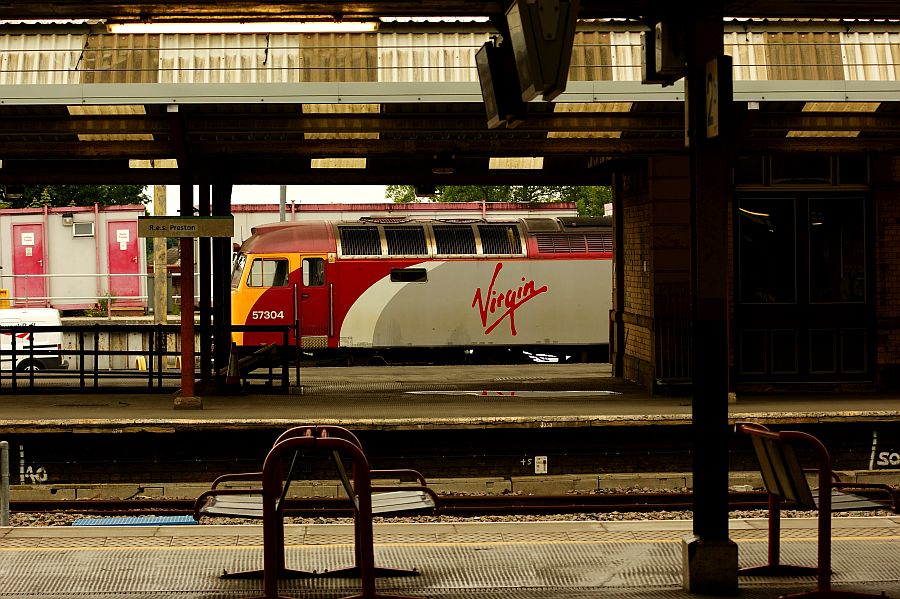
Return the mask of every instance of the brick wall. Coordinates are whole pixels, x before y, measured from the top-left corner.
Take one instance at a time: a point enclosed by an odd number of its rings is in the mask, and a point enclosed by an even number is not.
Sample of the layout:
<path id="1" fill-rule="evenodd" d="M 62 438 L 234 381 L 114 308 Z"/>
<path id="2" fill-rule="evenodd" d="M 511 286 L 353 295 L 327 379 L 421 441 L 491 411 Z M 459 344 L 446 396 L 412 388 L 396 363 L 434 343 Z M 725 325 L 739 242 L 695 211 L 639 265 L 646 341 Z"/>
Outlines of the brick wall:
<path id="1" fill-rule="evenodd" d="M 621 210 L 622 247 L 617 249 L 617 265 L 623 269 L 624 301 L 622 306 L 615 306 L 618 322 L 624 333 L 624 346 L 619 350 L 623 376 L 652 390 L 662 371 L 668 376 L 690 376 L 686 366 L 691 360 L 682 336 L 689 331 L 689 292 L 690 270 L 689 184 L 687 159 L 676 157 L 660 157 L 648 160 L 644 168 L 617 175 L 615 187 L 616 210 Z M 675 343 L 671 346 L 659 341 L 662 337 Z"/>
<path id="2" fill-rule="evenodd" d="M 690 282 L 691 252 L 689 159 L 685 157 L 657 157 L 650 161 L 650 195 L 654 201 L 651 219 L 651 238 L 654 269 L 652 285 L 654 300 L 653 336 L 656 380 L 663 384 L 685 383 L 691 378 L 691 323 Z"/>

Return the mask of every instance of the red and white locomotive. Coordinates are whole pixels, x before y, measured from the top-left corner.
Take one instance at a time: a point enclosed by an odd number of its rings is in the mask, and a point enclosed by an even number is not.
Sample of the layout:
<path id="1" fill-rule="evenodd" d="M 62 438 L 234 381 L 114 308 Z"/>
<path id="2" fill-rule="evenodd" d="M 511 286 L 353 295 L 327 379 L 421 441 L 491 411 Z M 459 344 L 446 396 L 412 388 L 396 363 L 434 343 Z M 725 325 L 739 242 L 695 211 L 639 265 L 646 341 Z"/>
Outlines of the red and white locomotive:
<path id="1" fill-rule="evenodd" d="M 611 298 L 611 233 L 607 218 L 562 217 L 496 221 L 478 220 L 416 220 L 401 218 L 369 218 L 354 222 L 328 221 L 279 222 L 255 227 L 235 258 L 232 280 L 232 323 L 238 325 L 299 325 L 303 352 L 336 355 L 406 351 L 421 360 L 426 349 L 460 354 L 508 353 L 512 349 L 556 354 L 569 353 L 579 358 L 604 356 L 608 345 L 608 317 Z M 238 346 L 257 346 L 283 342 L 283 333 L 247 331 L 233 335 Z M 297 344 L 292 332 L 289 343 Z"/>

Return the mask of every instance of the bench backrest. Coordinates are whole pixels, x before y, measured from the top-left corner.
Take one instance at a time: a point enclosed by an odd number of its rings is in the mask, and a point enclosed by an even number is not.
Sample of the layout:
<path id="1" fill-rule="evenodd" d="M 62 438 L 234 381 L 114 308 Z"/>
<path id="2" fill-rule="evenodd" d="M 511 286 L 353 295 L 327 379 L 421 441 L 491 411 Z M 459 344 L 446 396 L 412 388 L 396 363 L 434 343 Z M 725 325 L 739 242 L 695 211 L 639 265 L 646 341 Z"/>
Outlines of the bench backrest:
<path id="1" fill-rule="evenodd" d="M 740 430 L 750 435 L 759 464 L 763 482 L 768 492 L 784 500 L 791 501 L 806 509 L 817 510 L 815 498 L 800 464 L 792 444 L 775 433 L 745 426 Z"/>

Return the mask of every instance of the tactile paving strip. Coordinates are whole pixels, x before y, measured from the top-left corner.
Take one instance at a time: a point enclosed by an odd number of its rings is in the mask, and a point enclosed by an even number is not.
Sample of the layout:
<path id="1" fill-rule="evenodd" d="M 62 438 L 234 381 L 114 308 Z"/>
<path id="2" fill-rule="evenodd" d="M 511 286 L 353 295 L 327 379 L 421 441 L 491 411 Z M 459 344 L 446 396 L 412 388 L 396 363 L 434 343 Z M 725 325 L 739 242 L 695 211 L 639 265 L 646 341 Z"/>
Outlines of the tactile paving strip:
<path id="1" fill-rule="evenodd" d="M 681 589 L 681 546 L 678 531 L 669 530 L 667 540 L 658 540 L 610 539 L 609 535 L 625 535 L 626 531 L 606 532 L 569 527 L 566 540 L 546 528 L 534 527 L 531 536 L 526 527 L 448 528 L 453 534 L 426 534 L 410 529 L 409 534 L 383 532 L 381 536 L 391 541 L 376 546 L 376 563 L 380 566 L 419 569 L 420 577 L 379 579 L 378 587 L 382 592 L 424 597 L 529 599 L 597 597 L 600 590 L 605 598 L 657 599 L 692 597 Z M 261 592 L 260 580 L 220 580 L 221 572 L 256 569 L 262 566 L 262 545 L 239 545 L 240 540 L 252 541 L 256 536 L 235 534 L 196 536 L 160 532 L 158 536 L 136 537 L 73 536 L 5 538 L 0 546 L 0 597 L 95 597 L 133 599 L 140 597 L 240 598 Z M 843 529 L 836 534 L 834 557 L 835 588 L 895 593 L 900 591 L 897 529 Z M 345 535 L 333 535 L 341 542 L 335 545 L 308 544 L 287 546 L 286 565 L 291 568 L 329 570 L 350 565 L 354 555 Z M 297 597 L 330 599 L 359 592 L 357 579 L 283 580 L 280 587 L 284 594 Z M 773 597 L 782 592 L 812 589 L 812 577 L 776 580 L 758 576 L 741 580 L 742 597 Z M 815 541 L 788 538 L 783 545 L 784 562 L 815 563 Z M 752 540 L 739 543 L 741 566 L 765 562 L 766 543 Z M 153 539 L 161 544 L 142 547 L 130 545 Z M 608 535 L 605 541 L 595 541 L 591 535 Z M 38 539 L 46 548 L 29 544 Z M 665 531 L 645 531 L 662 536 Z M 329 535 L 310 535 L 321 540 Z"/>

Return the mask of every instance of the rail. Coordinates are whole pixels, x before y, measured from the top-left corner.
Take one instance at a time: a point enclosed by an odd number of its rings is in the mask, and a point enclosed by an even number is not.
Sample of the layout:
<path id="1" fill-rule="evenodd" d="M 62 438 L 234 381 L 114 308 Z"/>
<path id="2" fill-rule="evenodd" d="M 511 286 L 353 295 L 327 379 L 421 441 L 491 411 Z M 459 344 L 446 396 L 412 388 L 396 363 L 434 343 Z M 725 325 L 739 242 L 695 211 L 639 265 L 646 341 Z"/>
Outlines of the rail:
<path id="1" fill-rule="evenodd" d="M 194 365 L 180 364 L 181 350 L 168 344 L 168 338 L 180 338 L 181 326 L 176 324 L 132 324 L 94 323 L 96 324 L 54 326 L 38 325 L 0 326 L 0 337 L 4 339 L 0 351 L 0 387 L 16 391 L 79 390 L 132 392 L 166 391 L 180 384 L 181 369 L 187 367 L 198 371 L 201 353 L 194 351 Z M 242 325 L 231 327 L 232 331 L 282 333 L 282 344 L 275 348 L 267 362 L 242 363 L 241 381 L 247 385 L 259 383 L 269 387 L 279 386 L 285 393 L 290 387 L 290 365 L 298 362 L 297 348 L 288 342 L 295 327 L 291 325 Z M 105 334 L 138 334 L 143 340 L 139 349 L 113 349 L 100 341 Z M 33 340 L 42 333 L 60 333 L 75 339 L 73 347 L 43 347 Z M 43 370 L 27 367 L 38 359 L 58 356 L 68 363 L 64 368 Z M 115 356 L 123 357 L 132 368 L 101 367 L 102 363 L 110 364 Z M 217 372 L 209 373 L 212 377 L 226 379 L 227 365 L 215 367 Z M 171 362 L 176 364 L 176 369 L 168 368 Z M 296 371 L 296 383 L 300 372 Z"/>
<path id="2" fill-rule="evenodd" d="M 692 509 L 692 494 L 681 492 L 642 492 L 634 493 L 571 494 L 559 495 L 469 495 L 439 494 L 441 502 L 441 514 L 446 516 L 469 517 L 516 515 L 533 515 L 630 512 L 645 513 L 668 511 L 688 511 Z M 12 513 L 60 513 L 87 514 L 108 516 L 152 512 L 187 514 L 193 510 L 194 499 L 151 499 L 132 499 L 18 500 L 12 502 Z M 329 518 L 352 517 L 354 508 L 345 497 L 290 497 L 285 500 L 285 515 L 292 517 Z M 737 511 L 766 509 L 768 495 L 763 491 L 733 491 L 729 493 L 729 509 Z"/>

